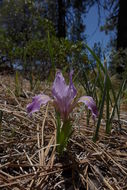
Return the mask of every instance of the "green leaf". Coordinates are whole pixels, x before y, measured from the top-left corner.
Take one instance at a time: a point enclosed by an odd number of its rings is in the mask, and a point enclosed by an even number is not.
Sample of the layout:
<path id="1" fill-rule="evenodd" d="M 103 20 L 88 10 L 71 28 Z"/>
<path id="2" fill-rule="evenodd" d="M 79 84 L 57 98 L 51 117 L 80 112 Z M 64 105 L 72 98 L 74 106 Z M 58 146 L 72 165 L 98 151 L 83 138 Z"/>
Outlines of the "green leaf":
<path id="1" fill-rule="evenodd" d="M 118 101 L 120 97 L 121 93 L 122 93 L 127 80 L 125 79 L 123 79 L 123 82 L 122 82 L 117 95 L 114 105 L 111 116 L 110 115 L 110 119 L 109 123 L 111 124 L 112 121 L 115 113 L 115 109 L 118 108 Z M 118 118 L 119 121 L 120 119 L 120 117 L 119 110 L 117 110 Z"/>
<path id="2" fill-rule="evenodd" d="M 67 145 L 69 139 L 72 133 L 72 125 L 70 120 L 68 120 L 64 122 L 60 131 L 57 132 L 58 136 L 59 135 L 57 139 L 59 141 L 56 143 L 60 144 L 57 148 L 57 152 L 60 154 L 62 154 L 64 149 Z"/>
<path id="3" fill-rule="evenodd" d="M 107 74 L 105 77 L 104 84 L 104 88 L 102 100 L 100 106 L 99 115 L 96 129 L 95 134 L 93 137 L 93 141 L 96 142 L 98 138 L 99 129 L 101 124 L 101 120 L 103 116 L 103 112 L 105 99 L 106 95 L 107 83 Z"/>

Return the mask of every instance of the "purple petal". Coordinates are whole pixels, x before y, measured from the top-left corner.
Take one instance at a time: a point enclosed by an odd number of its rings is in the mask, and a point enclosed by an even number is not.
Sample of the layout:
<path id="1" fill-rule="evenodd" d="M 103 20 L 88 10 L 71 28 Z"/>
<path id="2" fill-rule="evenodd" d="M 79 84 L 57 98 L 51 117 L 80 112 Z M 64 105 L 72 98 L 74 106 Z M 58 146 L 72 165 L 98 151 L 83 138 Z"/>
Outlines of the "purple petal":
<path id="1" fill-rule="evenodd" d="M 42 94 L 35 96 L 32 101 L 32 103 L 29 103 L 27 106 L 27 112 L 30 114 L 35 113 L 33 112 L 39 111 L 40 108 L 42 104 L 44 105 L 48 103 L 49 100 L 50 102 L 51 98 L 49 96 Z"/>
<path id="2" fill-rule="evenodd" d="M 95 103 L 92 97 L 88 96 L 84 96 L 80 97 L 81 98 L 77 101 L 80 103 L 80 102 L 85 103 L 85 105 L 89 108 L 87 109 L 91 110 L 93 116 L 95 119 L 98 115 L 98 111 Z"/>
<path id="3" fill-rule="evenodd" d="M 61 72 L 59 70 L 56 74 L 56 75 L 53 85 L 52 89 L 52 93 L 54 97 L 54 98 L 58 99 L 62 99 L 65 95 L 66 97 L 66 95 L 68 91 L 68 87 L 65 82 L 65 80 Z"/>
<path id="4" fill-rule="evenodd" d="M 71 105 L 72 102 L 75 97 L 77 92 L 73 84 L 72 79 L 72 74 L 74 73 L 70 72 L 70 81 L 69 85 L 67 85 L 63 76 L 61 72 L 59 70 L 56 74 L 56 76 L 53 84 L 52 91 L 53 96 L 55 100 L 56 106 L 58 110 L 62 115 L 64 118 L 68 116 Z"/>

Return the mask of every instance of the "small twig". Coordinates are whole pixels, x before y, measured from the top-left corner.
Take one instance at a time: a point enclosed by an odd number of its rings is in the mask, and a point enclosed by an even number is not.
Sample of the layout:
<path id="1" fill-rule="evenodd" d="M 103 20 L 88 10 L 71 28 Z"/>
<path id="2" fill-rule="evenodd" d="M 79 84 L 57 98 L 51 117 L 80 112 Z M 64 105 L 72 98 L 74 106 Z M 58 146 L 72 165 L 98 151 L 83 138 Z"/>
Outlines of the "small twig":
<path id="1" fill-rule="evenodd" d="M 24 152 L 29 162 L 33 169 L 33 170 L 35 173 L 36 175 L 36 171 L 35 167 L 34 167 L 32 162 L 25 150 L 23 149 Z"/>
<path id="2" fill-rule="evenodd" d="M 110 190 L 114 190 L 114 189 L 103 176 L 97 167 L 98 166 L 93 166 L 91 164 L 91 167 L 93 167 L 93 168 L 98 175 L 99 175 L 101 179 L 104 183 Z"/>

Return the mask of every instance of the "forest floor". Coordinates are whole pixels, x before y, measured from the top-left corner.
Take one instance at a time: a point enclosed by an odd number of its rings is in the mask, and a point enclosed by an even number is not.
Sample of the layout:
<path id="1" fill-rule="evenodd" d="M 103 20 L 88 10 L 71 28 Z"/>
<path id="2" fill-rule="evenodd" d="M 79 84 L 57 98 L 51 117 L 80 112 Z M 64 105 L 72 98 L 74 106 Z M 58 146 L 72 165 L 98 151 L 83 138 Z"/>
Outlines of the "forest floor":
<path id="1" fill-rule="evenodd" d="M 56 147 L 56 128 L 54 111 L 50 104 L 41 108 L 40 112 L 36 113 L 31 117 L 28 116 L 26 112 L 26 106 L 31 100 L 34 93 L 29 90 L 29 84 L 27 80 L 23 80 L 23 89 L 21 96 L 17 97 L 16 98 L 14 90 L 15 88 L 14 77 L 10 75 L 0 75 L 0 113 L 2 118 L 0 120 L 0 190 L 54 190 L 97 190 L 127 190 L 127 105 L 121 106 L 121 129 L 119 129 L 118 121 L 115 117 L 112 124 L 112 130 L 110 135 L 105 135 L 105 123 L 103 120 L 102 122 L 99 135 L 99 140 L 95 143 L 91 140 L 95 130 L 94 121 L 90 120 L 89 126 L 86 126 L 86 115 L 84 110 L 81 114 L 79 108 L 74 110 L 73 117 L 77 119 L 74 122 L 74 132 L 70 140 L 65 154 L 60 158 L 55 151 Z M 50 94 L 49 86 L 42 82 L 40 90 L 45 92 L 46 94 Z"/>

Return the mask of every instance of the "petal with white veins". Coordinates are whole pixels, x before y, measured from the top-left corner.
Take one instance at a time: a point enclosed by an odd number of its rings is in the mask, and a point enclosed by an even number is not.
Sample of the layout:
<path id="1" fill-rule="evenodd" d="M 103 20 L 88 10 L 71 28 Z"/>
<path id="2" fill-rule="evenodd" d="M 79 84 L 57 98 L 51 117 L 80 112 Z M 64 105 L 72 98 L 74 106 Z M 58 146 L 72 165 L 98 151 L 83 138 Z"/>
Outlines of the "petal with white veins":
<path id="1" fill-rule="evenodd" d="M 32 99 L 32 103 L 29 103 L 27 106 L 27 111 L 30 115 L 31 114 L 35 112 L 40 110 L 41 105 L 44 105 L 48 103 L 51 99 L 50 97 L 44 94 L 40 94 L 36 96 Z"/>
<path id="2" fill-rule="evenodd" d="M 70 72 L 70 81 L 69 85 L 67 85 L 63 76 L 61 72 L 59 70 L 56 74 L 56 75 L 53 85 L 52 90 L 52 94 L 55 100 L 56 108 L 57 106 L 58 110 L 61 114 L 63 118 L 69 117 L 67 116 L 69 115 L 71 108 L 71 103 L 72 103 L 74 98 L 75 98 L 77 92 L 73 84 L 72 80 L 72 76 L 73 72 Z"/>
<path id="3" fill-rule="evenodd" d="M 83 96 L 79 98 L 78 102 L 80 103 L 81 102 L 85 104 L 88 108 L 90 110 L 91 110 L 93 116 L 95 119 L 98 115 L 98 111 L 96 105 L 96 104 L 93 99 L 92 97 L 88 96 Z"/>

